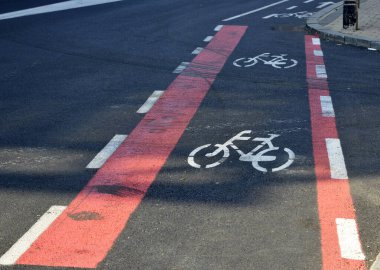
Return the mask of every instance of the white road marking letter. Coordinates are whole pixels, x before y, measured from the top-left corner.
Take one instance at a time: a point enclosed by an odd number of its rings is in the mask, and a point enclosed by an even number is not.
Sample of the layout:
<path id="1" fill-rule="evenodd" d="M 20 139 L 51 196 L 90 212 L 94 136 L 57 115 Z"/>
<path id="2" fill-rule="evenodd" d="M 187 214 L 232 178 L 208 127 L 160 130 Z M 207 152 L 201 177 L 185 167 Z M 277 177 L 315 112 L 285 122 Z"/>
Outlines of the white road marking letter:
<path id="1" fill-rule="evenodd" d="M 322 116 L 327 117 L 335 117 L 335 113 L 333 108 L 332 99 L 331 101 L 331 96 L 320 96 L 321 106 L 322 112 Z"/>
<path id="2" fill-rule="evenodd" d="M 213 38 L 213 36 L 208 36 L 202 41 L 206 42 L 210 42 Z"/>
<path id="3" fill-rule="evenodd" d="M 115 151 L 127 137 L 127 135 L 115 135 L 111 140 L 95 157 L 86 167 L 88 169 L 98 169 L 102 167 L 103 165 L 107 160 Z"/>
<path id="4" fill-rule="evenodd" d="M 188 62 L 182 62 L 173 72 L 173 73 L 177 73 L 177 74 L 182 72 L 191 64 Z"/>
<path id="5" fill-rule="evenodd" d="M 278 5 L 285 2 L 287 2 L 290 0 L 281 0 L 283 1 L 276 2 L 272 4 L 256 9 L 248 12 L 231 17 L 223 20 L 224 21 L 228 21 L 236 19 L 247 15 L 252 14 L 257 12 L 268 8 L 273 6 Z"/>
<path id="6" fill-rule="evenodd" d="M 154 91 L 150 97 L 147 100 L 139 109 L 137 112 L 137 113 L 144 114 L 142 113 L 147 113 L 153 106 L 158 100 L 164 92 L 165 91 L 161 91 L 157 90 L 158 91 Z"/>
<path id="7" fill-rule="evenodd" d="M 312 44 L 315 45 L 320 45 L 321 43 L 320 44 L 320 39 L 318 38 L 312 38 Z"/>
<path id="8" fill-rule="evenodd" d="M 121 1 L 123 0 L 70 0 L 72 1 L 67 1 L 38 7 L 22 10 L 1 14 L 0 15 L 0 20 L 10 19 L 20 17 L 34 15 L 47 13 L 60 11 L 79 8 L 109 3 Z"/>
<path id="9" fill-rule="evenodd" d="M 203 49 L 202 47 L 198 47 L 191 53 L 194 55 L 196 55 L 200 53 Z"/>
<path id="10" fill-rule="evenodd" d="M 317 56 L 323 56 L 323 51 L 319 50 L 314 50 L 314 55 Z"/>
<path id="11" fill-rule="evenodd" d="M 29 248 L 37 239 L 54 221 L 66 208 L 66 206 L 52 206 L 23 236 L 0 258 L 0 265 L 14 265 L 17 261 Z"/>
<path id="12" fill-rule="evenodd" d="M 331 178 L 334 179 L 348 179 L 344 158 L 341 146 L 340 140 L 335 138 L 325 138 L 329 162 L 330 166 L 330 170 Z"/>
<path id="13" fill-rule="evenodd" d="M 325 65 L 317 65 L 315 66 L 316 68 L 316 74 L 317 78 L 327 78 L 327 75 Z"/>
<path id="14" fill-rule="evenodd" d="M 353 219 L 337 218 L 336 220 L 338 237 L 341 254 L 341 258 L 356 260 L 365 260 L 365 256 L 362 250 L 358 232 L 357 227 L 356 221 Z"/>

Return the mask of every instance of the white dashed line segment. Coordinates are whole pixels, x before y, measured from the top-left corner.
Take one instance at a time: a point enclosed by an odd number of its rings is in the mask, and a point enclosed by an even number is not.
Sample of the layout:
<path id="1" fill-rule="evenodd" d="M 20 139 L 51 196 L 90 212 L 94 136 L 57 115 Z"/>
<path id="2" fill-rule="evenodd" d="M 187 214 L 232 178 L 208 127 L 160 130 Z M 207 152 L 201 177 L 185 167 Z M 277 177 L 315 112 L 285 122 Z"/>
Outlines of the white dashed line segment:
<path id="1" fill-rule="evenodd" d="M 201 47 L 197 47 L 192 53 L 194 55 L 198 55 L 201 51 L 202 53 L 203 48 Z"/>
<path id="2" fill-rule="evenodd" d="M 314 55 L 317 56 L 323 56 L 323 51 L 319 50 L 314 50 Z"/>
<path id="3" fill-rule="evenodd" d="M 108 159 L 116 150 L 127 137 L 127 135 L 115 135 L 111 140 L 95 157 L 86 167 L 88 169 L 97 169 L 101 168 Z"/>
<path id="4" fill-rule="evenodd" d="M 220 31 L 223 27 L 223 25 L 219 25 L 215 27 L 214 30 L 215 31 Z"/>
<path id="5" fill-rule="evenodd" d="M 319 38 L 312 38 L 312 44 L 315 45 L 321 45 L 320 40 Z"/>
<path id="6" fill-rule="evenodd" d="M 164 92 L 165 91 L 157 90 L 152 93 L 152 94 L 147 100 L 139 109 L 137 112 L 138 113 L 143 114 L 148 112 L 154 105 L 162 95 Z"/>
<path id="7" fill-rule="evenodd" d="M 182 72 L 188 67 L 190 63 L 188 62 L 182 62 L 173 72 L 173 73 L 178 74 Z"/>
<path id="8" fill-rule="evenodd" d="M 206 42 L 210 42 L 213 38 L 213 36 L 208 36 L 202 41 Z"/>
<path id="9" fill-rule="evenodd" d="M 299 6 L 292 6 L 288 8 L 287 9 L 287 10 L 291 10 L 297 8 Z"/>
<path id="10" fill-rule="evenodd" d="M 54 221 L 66 208 L 66 206 L 51 206 L 49 210 L 42 216 L 38 220 L 10 249 L 0 258 L 0 265 L 14 265 L 17 261 L 33 243 Z"/>
<path id="11" fill-rule="evenodd" d="M 318 78 L 327 78 L 327 75 L 325 65 L 317 65 L 315 66 L 316 72 L 317 79 Z"/>
<path id="12" fill-rule="evenodd" d="M 365 260 L 365 256 L 362 250 L 358 232 L 357 227 L 356 221 L 353 219 L 337 218 L 336 220 L 338 237 L 341 254 L 342 258 L 354 260 Z"/>
<path id="13" fill-rule="evenodd" d="M 345 162 L 342 150 L 340 140 L 335 138 L 325 138 L 330 168 L 331 178 L 333 179 L 337 179 L 344 180 L 348 179 L 347 172 L 345 164 Z"/>
<path id="14" fill-rule="evenodd" d="M 335 113 L 333 107 L 331 96 L 320 96 L 320 97 L 321 104 L 322 116 L 327 117 L 335 117 Z"/>

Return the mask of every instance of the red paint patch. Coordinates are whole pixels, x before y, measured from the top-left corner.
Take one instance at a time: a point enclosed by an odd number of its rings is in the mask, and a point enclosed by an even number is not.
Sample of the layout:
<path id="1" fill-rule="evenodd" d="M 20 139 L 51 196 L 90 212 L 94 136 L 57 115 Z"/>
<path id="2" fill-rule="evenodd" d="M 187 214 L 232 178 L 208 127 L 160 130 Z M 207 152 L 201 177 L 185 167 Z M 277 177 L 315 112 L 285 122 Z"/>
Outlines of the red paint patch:
<path id="1" fill-rule="evenodd" d="M 313 45 L 312 38 L 318 38 L 315 36 L 306 36 L 305 40 L 307 69 L 307 77 L 309 88 L 309 99 L 311 114 L 312 135 L 315 170 L 317 181 L 317 191 L 318 207 L 321 230 L 321 241 L 322 251 L 323 269 L 328 270 L 351 270 L 366 269 L 365 261 L 359 260 L 353 260 L 342 258 L 339 245 L 336 223 L 337 218 L 356 219 L 355 211 L 352 199 L 348 180 L 341 180 L 331 179 L 330 167 L 325 139 L 328 138 L 338 138 L 335 119 L 334 117 L 323 117 L 322 114 L 320 96 L 329 96 L 327 79 L 323 78 L 316 78 L 315 65 L 324 65 L 323 56 L 314 56 L 314 50 L 321 50 L 320 45 Z"/>
<path id="2" fill-rule="evenodd" d="M 238 26 L 225 26 L 216 35 L 211 42 L 192 62 L 189 68 L 176 78 L 162 97 L 128 137 L 124 142 L 68 207 L 65 211 L 40 237 L 32 246 L 17 262 L 18 264 L 94 268 L 104 259 L 117 237 L 125 227 L 131 215 L 140 203 L 182 135 L 227 59 L 237 45 L 248 27 Z"/>

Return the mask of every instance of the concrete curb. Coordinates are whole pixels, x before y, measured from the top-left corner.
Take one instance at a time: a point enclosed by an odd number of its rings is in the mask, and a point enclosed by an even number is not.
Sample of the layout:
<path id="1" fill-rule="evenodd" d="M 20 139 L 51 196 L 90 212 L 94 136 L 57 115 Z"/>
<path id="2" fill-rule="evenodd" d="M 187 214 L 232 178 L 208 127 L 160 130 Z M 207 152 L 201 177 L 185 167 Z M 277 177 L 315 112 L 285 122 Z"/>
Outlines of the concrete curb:
<path id="1" fill-rule="evenodd" d="M 380 40 L 373 40 L 348 34 L 344 34 L 339 32 L 333 31 L 320 24 L 321 19 L 333 14 L 333 13 L 338 11 L 343 5 L 343 1 L 338 3 L 337 3 L 326 8 L 314 14 L 307 19 L 306 27 L 309 31 L 313 33 L 317 33 L 321 38 L 334 41 L 338 43 L 346 44 L 361 47 L 372 48 L 376 49 L 380 51 Z M 338 17 L 341 14 L 337 14 Z"/>

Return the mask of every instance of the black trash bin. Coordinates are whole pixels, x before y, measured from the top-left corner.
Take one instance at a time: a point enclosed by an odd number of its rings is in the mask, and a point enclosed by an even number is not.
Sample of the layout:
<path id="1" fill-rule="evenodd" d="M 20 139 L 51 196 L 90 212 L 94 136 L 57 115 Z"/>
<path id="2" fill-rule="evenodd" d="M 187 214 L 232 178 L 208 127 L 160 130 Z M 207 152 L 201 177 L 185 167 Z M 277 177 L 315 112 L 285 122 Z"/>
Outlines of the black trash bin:
<path id="1" fill-rule="evenodd" d="M 354 0 L 346 0 L 344 1 L 343 10 L 343 28 L 346 29 L 350 26 L 354 26 L 357 20 L 357 2 Z"/>

